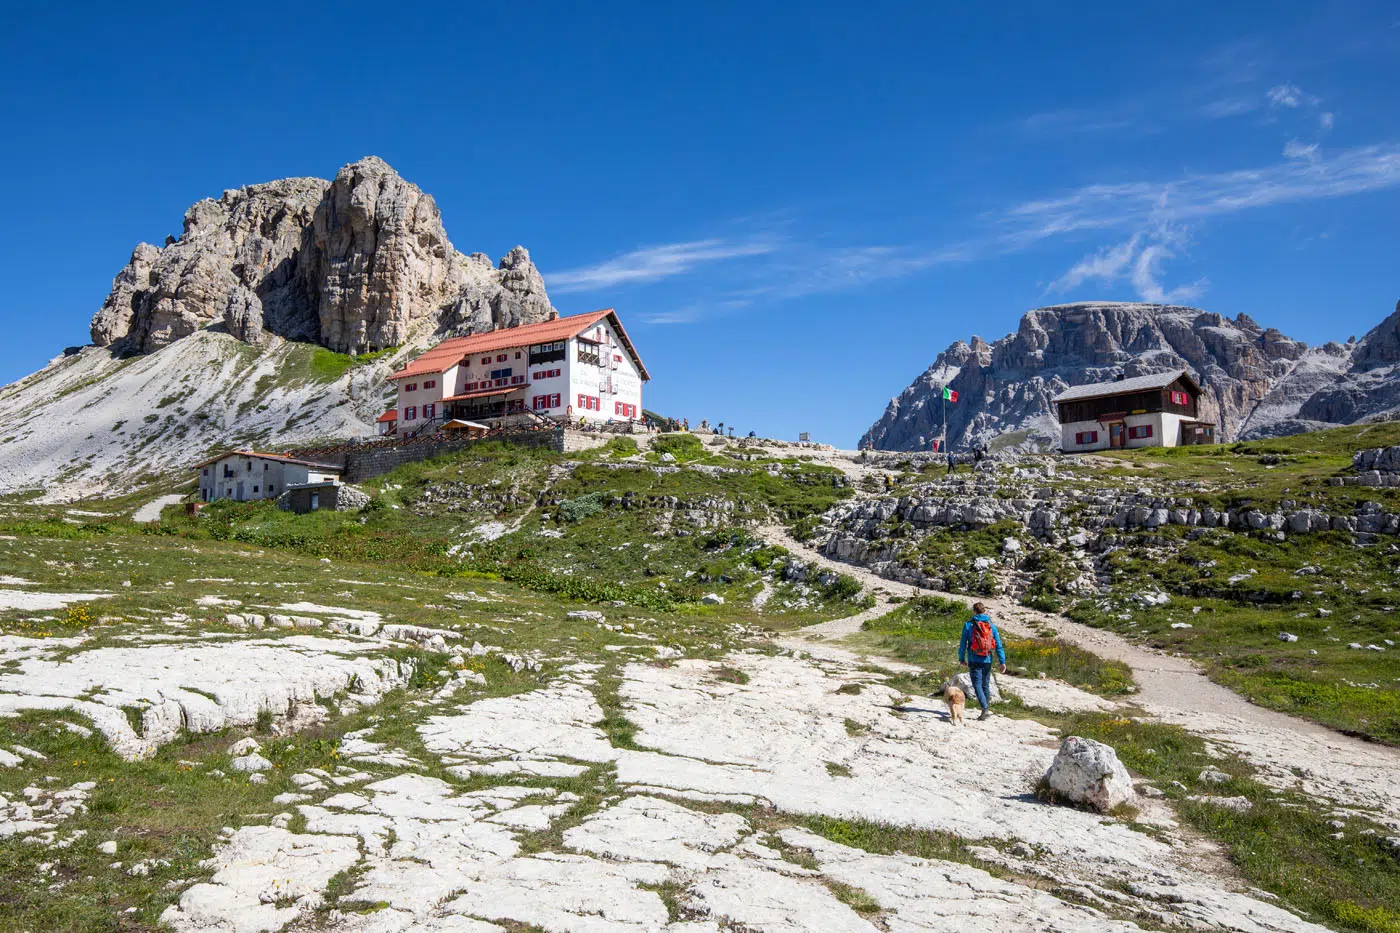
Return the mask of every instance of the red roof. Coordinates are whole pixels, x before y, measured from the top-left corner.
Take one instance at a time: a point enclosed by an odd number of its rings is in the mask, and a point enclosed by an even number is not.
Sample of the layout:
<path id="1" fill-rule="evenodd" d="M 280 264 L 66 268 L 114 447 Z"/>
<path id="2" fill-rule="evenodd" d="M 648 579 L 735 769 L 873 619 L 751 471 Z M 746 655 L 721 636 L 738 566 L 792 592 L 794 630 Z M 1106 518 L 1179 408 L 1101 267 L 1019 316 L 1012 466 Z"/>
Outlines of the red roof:
<path id="1" fill-rule="evenodd" d="M 562 317 L 549 321 L 496 330 L 488 333 L 447 339 L 426 351 L 387 378 L 393 380 L 441 373 L 470 355 L 567 339 L 573 337 L 604 318 L 608 318 L 635 362 L 644 380 L 649 380 L 649 375 L 613 309 L 602 310 Z"/>
<path id="2" fill-rule="evenodd" d="M 384 423 L 397 421 L 397 409 L 389 409 L 379 416 L 375 423 Z"/>
<path id="3" fill-rule="evenodd" d="M 231 456 L 239 456 L 260 459 L 265 459 L 307 466 L 321 470 L 339 473 L 343 471 L 343 467 L 332 464 L 326 464 L 294 458 L 284 455 L 244 450 L 227 450 L 193 465 L 191 469 L 197 469 Z"/>
<path id="4" fill-rule="evenodd" d="M 443 398 L 442 402 L 460 401 L 462 400 L 508 394 L 513 392 L 527 389 L 529 384 L 522 384 L 516 386 L 473 391 Z"/>

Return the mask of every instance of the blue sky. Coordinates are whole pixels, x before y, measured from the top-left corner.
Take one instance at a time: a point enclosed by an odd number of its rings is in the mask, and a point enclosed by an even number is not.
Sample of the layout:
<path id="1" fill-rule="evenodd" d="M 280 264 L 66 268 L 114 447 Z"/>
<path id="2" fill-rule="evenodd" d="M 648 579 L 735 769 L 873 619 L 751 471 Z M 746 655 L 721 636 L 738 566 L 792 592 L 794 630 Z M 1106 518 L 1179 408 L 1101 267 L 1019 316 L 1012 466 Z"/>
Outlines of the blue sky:
<path id="1" fill-rule="evenodd" d="M 1172 300 L 1250 317 L 1310 343 L 1364 334 L 1400 299 L 1400 6 L 1358 1 L 1341 3 L 982 4 L 836 3 L 577 4 L 427 5 L 164 5 L 12 10 L 0 42 L 0 116 L 10 141 L 0 153 L 7 188 L 0 230 L 1 383 L 33 371 L 65 346 L 87 342 L 87 324 L 135 243 L 177 233 L 186 206 L 228 188 L 290 175 L 330 176 L 344 163 L 375 153 L 436 197 L 456 247 L 498 256 L 519 242 L 529 247 L 564 313 L 615 305 L 655 375 L 645 399 L 653 409 L 787 437 L 806 429 L 820 439 L 851 445 L 897 393 L 955 338 L 1004 336 L 1027 308 L 1079 299 Z"/>

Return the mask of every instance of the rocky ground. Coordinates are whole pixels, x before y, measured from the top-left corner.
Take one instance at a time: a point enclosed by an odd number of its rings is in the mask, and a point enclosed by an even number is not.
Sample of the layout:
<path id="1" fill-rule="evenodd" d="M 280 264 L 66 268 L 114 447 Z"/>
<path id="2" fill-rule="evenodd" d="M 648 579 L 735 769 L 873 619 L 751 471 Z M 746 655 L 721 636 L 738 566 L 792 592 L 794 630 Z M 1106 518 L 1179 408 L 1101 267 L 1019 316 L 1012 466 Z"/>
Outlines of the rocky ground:
<path id="1" fill-rule="evenodd" d="M 371 489 L 383 512 L 451 522 L 459 557 L 532 542 L 564 571 L 582 571 L 579 530 L 595 535 L 595 550 L 639 555 L 650 580 L 677 592 L 689 576 L 665 562 L 682 545 L 713 555 L 714 527 L 743 524 L 768 569 L 762 576 L 712 556 L 704 571 L 727 600 L 642 605 L 632 587 L 619 600 L 583 602 L 474 571 L 452 577 L 252 542 L 241 525 L 231 540 L 190 538 L 168 514 L 139 533 L 102 541 L 61 538 L 62 521 L 0 539 L 0 820 L 0 866 L 17 929 L 475 931 L 1121 930 L 1175 928 L 1241 930 L 1383 929 L 1266 889 L 1229 828 L 1267 804 L 1253 786 L 1335 822 L 1338 843 L 1385 847 L 1385 832 L 1400 834 L 1399 759 L 1394 751 L 1252 706 L 1184 659 L 996 597 L 992 610 L 1010 635 L 1046 630 L 1130 666 L 1137 691 L 1105 696 L 1048 677 L 1001 677 L 1008 700 L 991 720 L 953 726 L 923 666 L 873 652 L 861 629 L 932 593 L 829 558 L 776 521 L 768 506 L 838 472 L 860 500 L 879 496 L 884 469 L 843 452 L 808 449 L 808 468 L 760 464 L 758 479 L 705 458 L 660 460 L 665 448 L 616 464 L 507 462 L 495 481 L 456 470 L 461 496 L 432 473 L 433 496 L 410 496 L 408 475 Z M 1047 800 L 1040 783 L 1073 723 L 1131 734 L 1136 789 L 1128 804 L 1106 813 Z M 819 599 L 818 584 L 790 582 L 790 566 L 806 581 L 852 576 L 866 600 Z M 496 496 L 486 513 L 458 507 L 476 485 Z M 1138 765 L 1147 755 L 1179 762 L 1178 780 Z M 579 494 L 596 474 L 631 493 Z M 776 499 L 749 498 L 773 474 L 787 477 Z M 303 519 L 250 511 L 253 524 Z M 727 498 L 705 483 L 738 483 Z"/>
<path id="2" fill-rule="evenodd" d="M 272 813 L 236 815 L 201 868 L 159 918 L 176 930 L 275 930 L 315 922 L 352 930 L 502 930 L 512 923 L 549 930 L 672 930 L 943 929 L 973 921 L 1030 929 L 1131 929 L 1132 918 L 1157 915 L 1241 930 L 1304 930 L 1312 926 L 1234 883 L 1195 868 L 1197 846 L 1163 807 L 1148 807 L 1132 822 L 1039 802 L 1031 791 L 1058 746 L 1053 731 L 1029 719 L 1005 718 L 953 729 L 935 699 L 906 696 L 864 663 L 829 652 L 742 649 L 713 660 L 689 659 L 636 642 L 617 646 L 620 657 L 659 656 L 612 665 L 560 655 L 539 659 L 539 682 L 514 694 L 475 698 L 485 677 L 451 677 L 413 703 L 411 748 L 379 741 L 374 724 L 340 736 L 337 767 L 280 773 L 255 740 L 232 741 L 193 766 L 211 783 L 276 782 Z M 80 640 L 4 638 L 4 709 L 62 711 L 63 729 L 97 728 L 123 758 L 149 756 L 179 728 L 201 732 L 254 726 L 259 709 L 290 709 L 309 725 L 326 716 L 317 699 L 330 699 L 347 713 L 406 681 L 404 664 L 378 655 L 391 639 L 318 633 L 276 639 L 218 633 L 132 637 L 130 647 L 84 650 Z M 72 848 L 110 849 L 111 863 L 95 870 L 119 878 L 146 863 L 127 861 L 123 827 L 77 829 L 88 787 L 50 788 L 43 753 L 10 745 L 11 767 L 26 778 L 0 833 L 60 864 Z M 971 844 L 957 861 L 871 852 L 832 841 L 803 826 L 815 816 L 965 839 Z M 634 730 L 625 742 L 608 729 L 603 703 L 615 704 Z M 150 700 L 138 740 L 119 710 L 141 698 Z M 1096 699 L 1060 685 L 1060 701 L 1097 706 Z"/>

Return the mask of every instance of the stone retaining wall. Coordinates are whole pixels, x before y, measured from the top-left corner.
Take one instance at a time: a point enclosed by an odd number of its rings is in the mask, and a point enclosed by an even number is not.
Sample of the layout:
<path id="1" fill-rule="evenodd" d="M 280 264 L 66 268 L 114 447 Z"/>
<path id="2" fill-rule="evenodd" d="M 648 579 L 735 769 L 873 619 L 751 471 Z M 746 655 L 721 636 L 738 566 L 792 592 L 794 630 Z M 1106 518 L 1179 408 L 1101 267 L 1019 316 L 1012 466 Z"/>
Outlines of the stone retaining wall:
<path id="1" fill-rule="evenodd" d="M 479 438 L 436 434 L 418 438 L 401 439 L 389 438 L 373 441 L 299 449 L 287 452 L 289 456 L 341 467 L 343 481 L 358 482 L 384 474 L 403 465 L 466 449 L 484 443 L 498 441 L 524 447 L 547 448 L 563 453 L 565 428 L 495 432 Z"/>

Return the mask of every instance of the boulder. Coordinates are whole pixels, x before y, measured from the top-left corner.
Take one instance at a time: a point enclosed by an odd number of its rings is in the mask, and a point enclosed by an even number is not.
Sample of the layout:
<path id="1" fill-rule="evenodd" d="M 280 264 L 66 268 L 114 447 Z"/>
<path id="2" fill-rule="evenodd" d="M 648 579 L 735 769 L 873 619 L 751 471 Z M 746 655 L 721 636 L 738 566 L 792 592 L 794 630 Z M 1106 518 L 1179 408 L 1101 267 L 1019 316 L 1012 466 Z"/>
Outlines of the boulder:
<path id="1" fill-rule="evenodd" d="M 246 773 L 255 773 L 270 770 L 273 766 L 271 761 L 254 752 L 240 757 L 234 758 L 231 762 L 231 766 L 234 771 Z"/>
<path id="2" fill-rule="evenodd" d="M 722 605 L 726 602 L 723 597 L 713 593 L 708 593 L 701 597 L 700 602 L 705 605 Z"/>
<path id="3" fill-rule="evenodd" d="M 1135 799 L 1136 794 L 1131 777 L 1111 746 L 1077 736 L 1069 736 L 1063 742 L 1044 778 L 1046 786 L 1056 795 L 1066 800 L 1106 812 Z"/>
<path id="4" fill-rule="evenodd" d="M 969 706 L 976 706 L 975 692 L 972 683 L 971 674 L 966 670 L 955 675 L 945 686 L 955 686 L 963 691 Z M 1003 702 L 1003 697 L 999 688 L 997 674 L 993 673 L 989 679 L 988 690 L 989 700 L 992 704 Z"/>
<path id="5" fill-rule="evenodd" d="M 259 742 L 255 738 L 247 737 L 236 742 L 231 745 L 228 750 L 229 755 L 235 757 L 244 756 L 259 751 L 261 747 Z"/>

